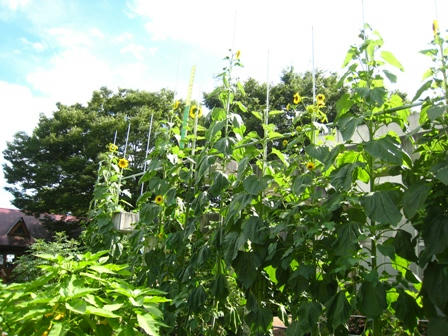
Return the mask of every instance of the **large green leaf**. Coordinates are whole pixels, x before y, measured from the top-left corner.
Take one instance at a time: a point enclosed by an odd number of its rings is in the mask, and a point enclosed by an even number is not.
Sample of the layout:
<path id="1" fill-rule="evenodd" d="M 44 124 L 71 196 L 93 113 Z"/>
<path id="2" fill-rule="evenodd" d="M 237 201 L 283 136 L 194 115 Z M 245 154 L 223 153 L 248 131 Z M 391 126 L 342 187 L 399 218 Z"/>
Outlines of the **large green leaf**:
<path id="1" fill-rule="evenodd" d="M 350 109 L 353 106 L 354 102 L 348 93 L 346 93 L 342 95 L 336 103 L 337 116 L 337 120 L 338 119 L 345 115 Z"/>
<path id="2" fill-rule="evenodd" d="M 245 252 L 240 252 L 237 258 L 233 264 L 233 266 L 238 276 L 238 281 L 240 281 L 243 287 L 247 289 L 251 287 L 254 283 L 257 277 L 257 269 L 261 264 L 259 259 L 255 253 Z"/>
<path id="3" fill-rule="evenodd" d="M 361 284 L 359 294 L 358 307 L 361 312 L 370 318 L 376 318 L 384 311 L 387 306 L 386 296 L 386 292 L 383 286 L 380 282 L 374 282 L 366 281 Z"/>
<path id="4" fill-rule="evenodd" d="M 443 115 L 443 114 L 446 110 L 446 106 L 442 105 L 434 105 L 428 108 L 427 113 L 429 120 L 433 121 Z"/>
<path id="5" fill-rule="evenodd" d="M 306 174 L 304 175 L 300 175 L 296 177 L 293 183 L 292 187 L 292 191 L 298 196 L 308 187 L 309 187 L 312 181 L 312 179 L 310 175 Z"/>
<path id="6" fill-rule="evenodd" d="M 213 281 L 211 285 L 211 292 L 217 300 L 224 300 L 227 296 L 229 293 L 229 288 L 228 283 L 226 277 L 222 274 L 218 274 Z"/>
<path id="7" fill-rule="evenodd" d="M 445 217 L 429 218 L 425 223 L 422 232 L 423 238 L 425 243 L 425 247 L 424 251 L 420 257 L 421 258 L 420 263 L 426 263 L 426 261 L 430 260 L 433 255 L 441 253 L 445 251 L 448 247 L 448 222 Z"/>
<path id="8" fill-rule="evenodd" d="M 446 306 L 448 303 L 448 276 L 447 272 L 446 265 L 436 264 L 435 262 L 431 262 L 427 267 L 424 272 L 424 277 L 422 290 L 424 295 L 435 308 L 435 310 L 446 311 Z"/>
<path id="9" fill-rule="evenodd" d="M 361 118 L 357 118 L 349 115 L 345 115 L 337 121 L 338 130 L 341 132 L 344 141 L 349 141 L 352 137 L 357 127 L 361 124 L 362 120 Z"/>
<path id="10" fill-rule="evenodd" d="M 448 160 L 443 161 L 431 167 L 431 172 L 432 170 L 435 174 L 436 178 L 446 185 L 448 185 Z"/>
<path id="11" fill-rule="evenodd" d="M 137 318 L 138 324 L 146 333 L 147 334 L 153 336 L 158 336 L 159 332 L 156 320 L 154 320 L 154 319 L 150 314 L 146 313 L 147 314 L 137 314 Z"/>
<path id="12" fill-rule="evenodd" d="M 332 172 L 330 176 L 331 183 L 335 188 L 339 189 L 348 190 L 351 188 L 354 177 L 353 175 L 355 171 L 360 165 L 358 162 L 353 163 L 345 164 Z"/>
<path id="13" fill-rule="evenodd" d="M 395 309 L 396 315 L 403 323 L 406 328 L 412 329 L 416 327 L 418 318 L 421 316 L 421 309 L 416 302 L 416 299 L 408 294 L 404 291 L 400 291 L 399 297 L 396 301 L 392 303 L 392 307 Z"/>
<path id="14" fill-rule="evenodd" d="M 316 146 L 312 144 L 311 144 L 306 147 L 305 148 L 305 152 L 313 158 L 316 159 L 325 164 L 327 160 L 330 155 L 330 151 L 328 147 L 324 146 Z"/>
<path id="15" fill-rule="evenodd" d="M 389 191 L 377 191 L 365 197 L 362 202 L 365 208 L 367 214 L 373 221 L 378 222 L 382 224 L 387 224 L 394 225 L 399 223 L 402 218 L 401 213 L 399 209 L 396 205 L 396 193 Z"/>
<path id="16" fill-rule="evenodd" d="M 381 54 L 381 58 L 391 65 L 396 67 L 401 70 L 399 71 L 404 71 L 404 69 L 402 65 L 401 64 L 391 52 L 387 51 L 382 51 Z"/>
<path id="17" fill-rule="evenodd" d="M 403 196 L 403 208 L 405 216 L 410 219 L 417 213 L 417 211 L 423 207 L 426 199 L 430 190 L 430 186 L 424 183 L 419 183 L 410 186 L 405 192 Z"/>
<path id="18" fill-rule="evenodd" d="M 417 257 L 415 253 L 415 240 L 413 243 L 412 239 L 412 235 L 408 232 L 403 230 L 398 230 L 394 239 L 394 246 L 396 254 L 410 261 L 414 261 L 415 262 L 417 261 Z"/>
<path id="19" fill-rule="evenodd" d="M 394 164 L 401 165 L 403 158 L 403 154 L 399 144 L 396 139 L 388 135 L 386 137 L 369 141 L 364 144 L 365 150 L 372 156 L 383 161 L 389 162 Z"/>
<path id="20" fill-rule="evenodd" d="M 250 175 L 244 180 L 243 185 L 244 189 L 250 194 L 255 196 L 261 193 L 267 187 L 267 183 L 269 179 L 265 177 L 261 177 L 261 178 L 255 175 Z"/>
<path id="21" fill-rule="evenodd" d="M 336 294 L 326 303 L 328 320 L 330 326 L 334 329 L 341 325 L 345 323 L 350 315 L 350 305 L 346 297 L 345 292 L 340 291 Z"/>
<path id="22" fill-rule="evenodd" d="M 446 336 L 446 335 L 448 328 L 448 319 L 446 318 L 438 317 L 434 317 L 429 319 L 428 331 L 428 336 Z"/>
<path id="23" fill-rule="evenodd" d="M 229 185 L 229 182 L 227 178 L 222 172 L 218 171 L 214 174 L 213 179 L 213 183 L 209 189 L 209 194 L 214 197 L 220 195 L 223 190 Z"/>

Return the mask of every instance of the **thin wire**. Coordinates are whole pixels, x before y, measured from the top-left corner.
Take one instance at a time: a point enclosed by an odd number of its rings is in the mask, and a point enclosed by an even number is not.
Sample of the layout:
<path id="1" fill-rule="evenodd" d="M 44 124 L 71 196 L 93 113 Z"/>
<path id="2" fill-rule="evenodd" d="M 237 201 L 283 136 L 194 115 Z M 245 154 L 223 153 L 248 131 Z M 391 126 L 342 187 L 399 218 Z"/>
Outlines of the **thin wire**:
<path id="1" fill-rule="evenodd" d="M 152 127 L 153 121 L 153 117 L 154 113 L 151 114 L 150 124 L 148 132 L 147 144 L 146 147 L 144 163 L 144 168 L 143 172 L 146 172 L 147 162 L 147 158 L 149 150 L 149 146 L 151 137 Z M 144 181 L 141 186 L 141 190 L 140 194 L 142 195 L 143 194 L 144 186 Z"/>
<path id="2" fill-rule="evenodd" d="M 127 133 L 125 145 L 124 154 L 124 158 L 126 158 L 127 149 L 129 136 L 131 123 L 130 120 L 129 120 Z"/>
<path id="3" fill-rule="evenodd" d="M 314 28 L 312 25 L 312 81 L 313 99 L 313 103 L 315 102 L 316 96 L 316 82 L 315 63 L 315 58 L 314 39 Z"/>

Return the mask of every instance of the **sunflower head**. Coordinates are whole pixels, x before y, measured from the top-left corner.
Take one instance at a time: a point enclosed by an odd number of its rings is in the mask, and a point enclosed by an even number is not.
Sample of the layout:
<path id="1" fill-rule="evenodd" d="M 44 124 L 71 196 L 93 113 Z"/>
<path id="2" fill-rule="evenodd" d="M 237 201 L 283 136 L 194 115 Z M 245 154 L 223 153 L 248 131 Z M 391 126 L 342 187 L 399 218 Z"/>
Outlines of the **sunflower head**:
<path id="1" fill-rule="evenodd" d="M 438 34 L 439 30 L 439 25 L 437 20 L 433 20 L 433 22 L 432 27 L 434 36 L 436 36 Z"/>
<path id="2" fill-rule="evenodd" d="M 129 165 L 129 163 L 127 159 L 123 158 L 121 158 L 120 160 L 119 158 L 118 165 L 119 167 L 123 169 L 127 168 Z"/>
<path id="3" fill-rule="evenodd" d="M 310 161 L 306 163 L 306 168 L 310 171 L 311 171 L 315 168 L 315 164 L 311 161 Z"/>
<path id="4" fill-rule="evenodd" d="M 180 102 L 177 100 L 176 100 L 173 105 L 173 109 L 175 110 L 179 108 Z"/>
<path id="5" fill-rule="evenodd" d="M 325 103 L 325 101 L 317 101 L 317 106 L 321 108 L 326 106 Z"/>
<path id="6" fill-rule="evenodd" d="M 195 105 L 193 105 L 190 109 L 190 110 L 189 114 L 191 118 L 200 118 L 202 115 L 202 109 L 200 106 L 199 108 Z"/>
<path id="7" fill-rule="evenodd" d="M 282 142 L 283 147 L 286 147 L 288 143 L 288 140 L 284 139 Z"/>
<path id="8" fill-rule="evenodd" d="M 118 148 L 115 144 L 111 143 L 110 142 L 107 146 L 107 147 L 110 152 L 115 152 L 119 149 Z"/>
<path id="9" fill-rule="evenodd" d="M 293 102 L 295 105 L 299 104 L 302 100 L 302 98 L 298 92 L 296 92 L 293 96 Z"/>
<path id="10" fill-rule="evenodd" d="M 239 50 L 238 49 L 235 55 L 235 57 L 238 61 L 240 58 L 241 51 Z"/>
<path id="11" fill-rule="evenodd" d="M 163 196 L 161 195 L 157 195 L 154 200 L 155 203 L 159 205 L 163 203 Z"/>
<path id="12" fill-rule="evenodd" d="M 321 102 L 325 103 L 325 95 L 323 94 L 318 94 L 316 97 L 316 99 L 318 103 Z"/>

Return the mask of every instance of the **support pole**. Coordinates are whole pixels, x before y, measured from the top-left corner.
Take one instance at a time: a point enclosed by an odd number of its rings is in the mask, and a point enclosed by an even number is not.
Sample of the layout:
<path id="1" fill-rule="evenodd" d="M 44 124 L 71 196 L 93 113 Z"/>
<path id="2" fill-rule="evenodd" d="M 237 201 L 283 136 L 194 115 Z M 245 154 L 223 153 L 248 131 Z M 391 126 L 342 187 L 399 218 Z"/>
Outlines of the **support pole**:
<path id="1" fill-rule="evenodd" d="M 147 162 L 147 158 L 149 150 L 149 146 L 151 137 L 152 127 L 153 121 L 153 117 L 154 113 L 151 114 L 150 124 L 148 132 L 147 144 L 146 147 L 144 163 L 144 168 L 143 172 L 146 172 Z M 143 193 L 144 187 L 144 181 L 141 186 L 141 190 L 140 195 L 144 194 Z"/>

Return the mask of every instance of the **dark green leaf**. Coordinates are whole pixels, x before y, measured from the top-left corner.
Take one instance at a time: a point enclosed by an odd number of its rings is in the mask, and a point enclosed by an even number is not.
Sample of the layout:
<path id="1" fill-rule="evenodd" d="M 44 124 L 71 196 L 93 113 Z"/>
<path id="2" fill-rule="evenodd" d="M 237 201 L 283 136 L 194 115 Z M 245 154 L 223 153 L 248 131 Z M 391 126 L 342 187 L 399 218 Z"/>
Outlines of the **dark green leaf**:
<path id="1" fill-rule="evenodd" d="M 223 190 L 229 185 L 229 182 L 227 178 L 222 172 L 218 171 L 213 175 L 213 183 L 210 188 L 209 190 L 209 194 L 214 197 L 220 195 Z"/>
<path id="2" fill-rule="evenodd" d="M 227 296 L 229 294 L 229 290 L 227 280 L 224 274 L 218 274 L 213 281 L 211 285 L 211 291 L 215 298 L 219 300 L 224 300 Z"/>
<path id="3" fill-rule="evenodd" d="M 397 79 L 397 76 L 387 70 L 383 70 L 383 72 L 389 80 L 392 83 L 396 83 Z"/>
<path id="4" fill-rule="evenodd" d="M 341 325 L 345 323 L 350 315 L 350 305 L 346 297 L 345 292 L 340 291 L 335 295 L 326 303 L 328 320 L 330 326 L 334 329 Z"/>
<path id="5" fill-rule="evenodd" d="M 412 242 L 412 236 L 409 232 L 402 230 L 398 230 L 394 239 L 394 246 L 396 254 L 410 261 L 414 261 L 415 262 L 417 261 L 417 257 L 415 253 L 415 242 L 416 241 Z"/>
<path id="6" fill-rule="evenodd" d="M 419 183 L 410 186 L 405 192 L 403 196 L 403 207 L 404 213 L 408 219 L 412 218 L 417 212 L 417 211 L 423 207 L 427 197 L 430 190 L 430 186 L 424 183 Z"/>
<path id="7" fill-rule="evenodd" d="M 425 259 L 429 260 L 433 255 L 441 253 L 445 251 L 448 247 L 448 221 L 443 217 L 439 217 L 435 218 L 430 218 L 424 225 L 422 232 L 423 237 L 425 244 L 425 248 L 423 253 L 421 257 L 422 258 L 421 262 L 425 263 Z"/>
<path id="8" fill-rule="evenodd" d="M 416 327 L 418 318 L 421 316 L 421 308 L 416 304 L 416 299 L 411 296 L 404 291 L 400 291 L 399 297 L 396 301 L 392 303 L 392 307 L 395 309 L 396 315 L 403 323 L 406 328 L 412 329 Z"/>
<path id="9" fill-rule="evenodd" d="M 194 289 L 191 292 L 188 299 L 188 303 L 190 311 L 194 312 L 198 312 L 202 310 L 206 299 L 206 294 L 204 288 L 201 286 L 199 286 Z"/>
<path id="10" fill-rule="evenodd" d="M 367 214 L 373 221 L 378 222 L 382 224 L 387 224 L 394 225 L 399 223 L 402 217 L 400 211 L 395 204 L 396 204 L 394 193 L 390 191 L 377 191 L 363 199 L 363 204 L 365 208 Z"/>
<path id="11" fill-rule="evenodd" d="M 401 151 L 400 145 L 394 138 L 390 136 L 386 136 L 386 137 L 369 141 L 364 144 L 366 150 L 369 154 L 378 159 L 395 164 L 400 165 L 402 164 L 403 156 L 402 149 Z"/>
<path id="12" fill-rule="evenodd" d="M 432 79 L 426 82 L 419 88 L 414 97 L 412 100 L 413 101 L 417 100 L 422 94 L 425 91 L 431 87 L 432 83 Z"/>
<path id="13" fill-rule="evenodd" d="M 438 317 L 434 317 L 429 319 L 428 331 L 428 336 L 446 336 L 446 335 L 448 328 L 448 322 L 447 318 Z"/>
<path id="14" fill-rule="evenodd" d="M 307 175 L 300 175 L 295 178 L 295 179 L 292 186 L 292 191 L 298 196 L 308 187 L 309 187 L 311 182 L 312 182 L 311 176 Z"/>
<path id="15" fill-rule="evenodd" d="M 432 105 L 434 106 L 429 107 L 427 111 L 427 113 L 429 120 L 433 121 L 438 118 L 441 117 L 446 110 L 446 106 L 436 105 Z"/>
<path id="16" fill-rule="evenodd" d="M 446 185 L 448 185 L 448 161 L 443 161 L 431 167 L 431 171 L 435 173 L 436 178 Z"/>
<path id="17" fill-rule="evenodd" d="M 326 161 L 330 154 L 330 151 L 328 147 L 324 146 L 316 146 L 311 144 L 306 147 L 305 148 L 305 152 L 313 158 L 316 159 L 325 164 Z"/>
<path id="18" fill-rule="evenodd" d="M 359 293 L 358 307 L 361 312 L 370 318 L 376 318 L 381 315 L 387 306 L 386 296 L 386 292 L 383 286 L 380 282 L 373 282 L 367 281 L 362 283 Z"/>
<path id="19" fill-rule="evenodd" d="M 423 294 L 435 308 L 435 310 L 446 311 L 446 306 L 448 302 L 448 276 L 446 268 L 446 265 L 436 264 L 435 262 L 431 262 L 427 267 L 424 272 L 423 286 L 422 289 Z"/>
<path id="20" fill-rule="evenodd" d="M 262 192 L 267 186 L 267 179 L 258 177 L 259 176 L 254 175 L 250 175 L 244 180 L 243 185 L 245 190 L 250 194 L 255 196 Z"/>
<path id="21" fill-rule="evenodd" d="M 338 129 L 341 133 L 344 141 L 349 141 L 352 137 L 357 127 L 361 124 L 362 120 L 363 119 L 357 118 L 349 115 L 345 115 L 347 116 L 344 116 L 338 120 L 337 125 Z"/>
<path id="22" fill-rule="evenodd" d="M 243 287 L 247 289 L 251 287 L 255 281 L 257 276 L 257 269 L 260 265 L 260 262 L 256 254 L 248 252 L 240 252 L 237 258 L 233 264 L 233 266 L 238 276 L 238 279 L 241 283 Z"/>

